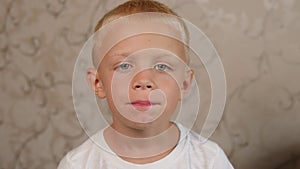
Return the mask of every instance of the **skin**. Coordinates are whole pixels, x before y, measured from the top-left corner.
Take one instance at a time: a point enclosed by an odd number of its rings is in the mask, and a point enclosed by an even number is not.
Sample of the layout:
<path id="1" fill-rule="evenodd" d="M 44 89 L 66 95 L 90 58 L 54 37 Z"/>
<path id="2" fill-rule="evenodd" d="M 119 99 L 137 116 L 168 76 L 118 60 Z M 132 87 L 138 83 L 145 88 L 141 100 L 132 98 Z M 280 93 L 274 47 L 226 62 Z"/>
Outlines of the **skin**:
<path id="1" fill-rule="evenodd" d="M 110 49 L 103 59 L 98 69 L 89 69 L 87 72 L 87 78 L 96 95 L 101 99 L 106 98 L 112 114 L 113 122 L 110 126 L 120 133 L 135 138 L 145 138 L 155 136 L 171 128 L 176 128 L 176 130 L 172 130 L 174 133 L 174 145 L 167 151 L 155 156 L 146 158 L 136 158 L 122 157 L 126 160 L 135 163 L 143 164 L 159 160 L 169 154 L 176 145 L 179 138 L 179 132 L 176 126 L 168 120 L 175 110 L 177 105 L 190 86 L 193 76 L 192 70 L 185 70 L 182 63 L 186 62 L 186 57 L 183 45 L 178 41 L 166 36 L 151 34 L 141 34 L 126 39 L 120 42 Z M 172 54 L 172 60 L 175 64 L 171 67 L 168 63 L 168 59 L 158 59 L 152 54 L 157 52 Z M 131 103 L 137 100 L 150 100 L 151 103 L 156 103 L 154 107 L 140 106 L 134 107 Z M 130 112 L 131 109 L 137 113 L 131 118 L 126 117 Z M 109 133 L 105 133 L 106 140 L 110 140 Z M 154 117 L 151 116 L 156 112 L 160 112 Z M 125 113 L 121 112 L 124 109 Z"/>

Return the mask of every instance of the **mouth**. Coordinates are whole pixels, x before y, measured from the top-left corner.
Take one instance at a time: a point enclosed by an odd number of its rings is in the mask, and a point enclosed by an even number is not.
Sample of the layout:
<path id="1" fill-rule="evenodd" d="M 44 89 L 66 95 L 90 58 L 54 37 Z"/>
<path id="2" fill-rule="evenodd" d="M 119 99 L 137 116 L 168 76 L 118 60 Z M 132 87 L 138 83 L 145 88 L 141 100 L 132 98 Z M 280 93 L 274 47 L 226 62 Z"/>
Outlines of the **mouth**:
<path id="1" fill-rule="evenodd" d="M 158 105 L 158 103 L 154 103 L 147 100 L 137 100 L 130 103 L 130 104 L 138 110 L 146 110 L 150 108 L 151 106 Z"/>

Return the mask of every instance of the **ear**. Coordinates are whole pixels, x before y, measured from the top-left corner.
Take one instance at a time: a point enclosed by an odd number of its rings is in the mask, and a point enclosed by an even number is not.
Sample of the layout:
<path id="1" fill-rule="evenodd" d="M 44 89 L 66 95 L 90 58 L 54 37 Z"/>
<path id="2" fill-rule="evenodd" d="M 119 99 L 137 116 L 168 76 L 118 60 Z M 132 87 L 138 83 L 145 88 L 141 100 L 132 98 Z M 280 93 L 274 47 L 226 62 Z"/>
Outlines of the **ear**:
<path id="1" fill-rule="evenodd" d="M 189 69 L 191 70 L 187 70 L 185 73 L 185 77 L 182 85 L 181 92 L 181 99 L 183 98 L 186 93 L 187 93 L 190 88 L 194 77 L 194 73 L 193 70 Z"/>
<path id="2" fill-rule="evenodd" d="M 102 99 L 106 97 L 105 91 L 101 80 L 98 76 L 97 71 L 97 70 L 93 68 L 89 68 L 87 71 L 87 75 L 86 76 L 88 83 L 90 87 L 95 93 L 98 97 Z"/>

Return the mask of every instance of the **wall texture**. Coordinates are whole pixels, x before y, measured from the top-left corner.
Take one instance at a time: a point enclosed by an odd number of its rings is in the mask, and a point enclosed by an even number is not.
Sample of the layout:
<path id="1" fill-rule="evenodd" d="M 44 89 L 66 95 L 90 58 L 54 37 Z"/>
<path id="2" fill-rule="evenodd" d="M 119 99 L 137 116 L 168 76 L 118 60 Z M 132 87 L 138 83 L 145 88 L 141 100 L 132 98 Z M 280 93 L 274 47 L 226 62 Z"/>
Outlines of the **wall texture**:
<path id="1" fill-rule="evenodd" d="M 200 27 L 214 43 L 222 59 L 227 77 L 228 89 L 228 97 L 224 116 L 213 138 L 217 142 L 223 147 L 236 169 L 295 169 L 300 168 L 300 54 L 300 0 L 200 0 L 196 1 L 172 0 L 168 4 L 184 17 Z M 19 0 L 0 0 L 0 7 L 0 145 L 0 169 L 54 169 L 64 154 L 84 141 L 87 137 L 81 128 L 76 118 L 72 102 L 71 85 L 73 67 L 77 56 L 86 39 L 91 35 L 92 29 L 98 19 L 109 9 L 122 1 L 115 0 L 46 0 L 42 1 L 36 0 L 25 1 Z"/>

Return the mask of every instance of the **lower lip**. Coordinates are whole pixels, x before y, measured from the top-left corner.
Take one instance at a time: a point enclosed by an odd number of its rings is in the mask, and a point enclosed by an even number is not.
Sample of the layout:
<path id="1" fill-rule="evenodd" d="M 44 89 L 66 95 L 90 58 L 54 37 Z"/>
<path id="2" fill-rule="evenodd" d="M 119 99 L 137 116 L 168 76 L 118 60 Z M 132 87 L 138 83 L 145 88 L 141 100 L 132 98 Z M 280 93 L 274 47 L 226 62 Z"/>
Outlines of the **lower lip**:
<path id="1" fill-rule="evenodd" d="M 137 109 L 138 110 L 146 110 L 150 109 L 151 106 L 152 108 L 153 104 L 149 103 L 132 103 L 131 105 Z"/>

